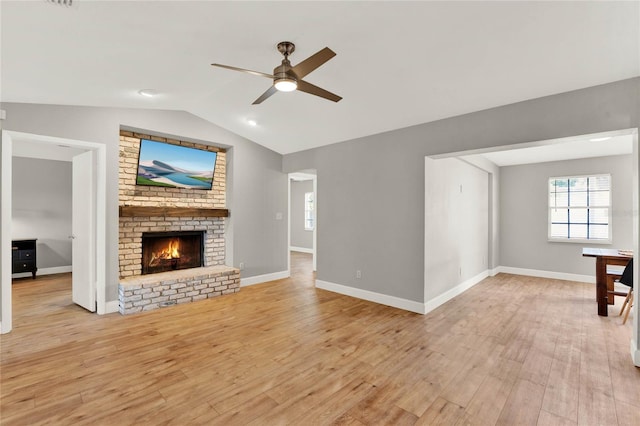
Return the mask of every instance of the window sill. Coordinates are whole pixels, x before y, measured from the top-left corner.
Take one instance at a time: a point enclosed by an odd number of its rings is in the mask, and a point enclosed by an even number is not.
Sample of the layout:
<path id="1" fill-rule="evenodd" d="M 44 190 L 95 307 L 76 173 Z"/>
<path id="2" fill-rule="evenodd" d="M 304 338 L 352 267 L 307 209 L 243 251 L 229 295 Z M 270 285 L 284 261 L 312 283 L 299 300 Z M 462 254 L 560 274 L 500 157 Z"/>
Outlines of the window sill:
<path id="1" fill-rule="evenodd" d="M 609 245 L 613 244 L 611 240 L 605 240 L 583 239 L 556 239 L 548 238 L 548 242 L 559 243 L 565 243 L 588 244 Z"/>

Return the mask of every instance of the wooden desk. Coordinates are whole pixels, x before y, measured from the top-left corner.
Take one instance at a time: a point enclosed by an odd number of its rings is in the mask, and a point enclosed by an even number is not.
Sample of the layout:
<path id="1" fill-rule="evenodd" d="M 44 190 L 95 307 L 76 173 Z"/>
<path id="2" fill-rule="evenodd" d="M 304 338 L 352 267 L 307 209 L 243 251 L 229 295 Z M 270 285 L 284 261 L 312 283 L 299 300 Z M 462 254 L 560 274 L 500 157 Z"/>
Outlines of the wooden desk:
<path id="1" fill-rule="evenodd" d="M 596 257 L 596 298 L 598 306 L 598 315 L 603 316 L 608 316 L 607 272 L 607 265 L 614 265 L 625 266 L 633 256 L 627 255 L 621 255 L 617 249 L 583 248 L 582 255 L 585 257 Z"/>

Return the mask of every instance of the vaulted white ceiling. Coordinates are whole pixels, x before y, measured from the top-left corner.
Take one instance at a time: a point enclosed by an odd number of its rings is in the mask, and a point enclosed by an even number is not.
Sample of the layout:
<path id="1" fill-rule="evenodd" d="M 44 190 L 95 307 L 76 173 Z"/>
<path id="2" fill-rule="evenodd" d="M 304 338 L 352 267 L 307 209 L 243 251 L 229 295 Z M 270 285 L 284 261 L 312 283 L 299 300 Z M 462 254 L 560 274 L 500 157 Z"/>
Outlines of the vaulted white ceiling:
<path id="1" fill-rule="evenodd" d="M 142 1 L 138 2 L 74 0 L 72 8 L 41 1 L 1 1 L 1 101 L 56 104 L 151 108 L 185 110 L 283 154 L 534 98 L 638 76 L 640 72 L 640 2 L 232 2 Z M 260 105 L 250 104 L 272 84 L 268 79 L 209 66 L 215 62 L 270 73 L 282 58 L 274 46 L 283 39 L 296 43 L 296 50 L 290 59 L 294 65 L 327 45 L 338 54 L 304 79 L 345 98 L 337 103 L 299 92 L 278 93 Z M 152 99 L 139 96 L 139 89 L 155 89 L 160 94 Z M 249 126 L 247 120 L 256 120 L 257 126 Z"/>

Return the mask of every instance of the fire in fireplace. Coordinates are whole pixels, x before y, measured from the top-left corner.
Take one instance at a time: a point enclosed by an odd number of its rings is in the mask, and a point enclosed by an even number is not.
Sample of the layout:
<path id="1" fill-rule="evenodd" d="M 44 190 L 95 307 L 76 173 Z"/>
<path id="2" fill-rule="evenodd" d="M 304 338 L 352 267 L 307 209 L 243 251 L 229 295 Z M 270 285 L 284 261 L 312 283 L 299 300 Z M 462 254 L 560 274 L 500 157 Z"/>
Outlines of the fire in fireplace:
<path id="1" fill-rule="evenodd" d="M 174 232 L 148 233 L 143 233 L 142 238 L 142 274 L 149 274 L 181 269 L 194 268 L 204 266 L 204 231 L 178 231 Z"/>

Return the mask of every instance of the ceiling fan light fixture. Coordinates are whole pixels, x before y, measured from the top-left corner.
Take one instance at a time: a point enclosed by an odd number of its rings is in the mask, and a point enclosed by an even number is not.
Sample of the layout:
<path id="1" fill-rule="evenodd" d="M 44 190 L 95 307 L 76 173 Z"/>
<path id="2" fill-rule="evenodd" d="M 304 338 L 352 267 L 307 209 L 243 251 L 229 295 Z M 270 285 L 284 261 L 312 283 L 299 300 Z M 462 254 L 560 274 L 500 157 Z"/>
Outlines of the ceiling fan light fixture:
<path id="1" fill-rule="evenodd" d="M 289 78 L 281 78 L 276 80 L 274 85 L 275 87 L 278 91 L 287 92 L 295 91 L 297 88 L 297 83 L 295 79 Z"/>

